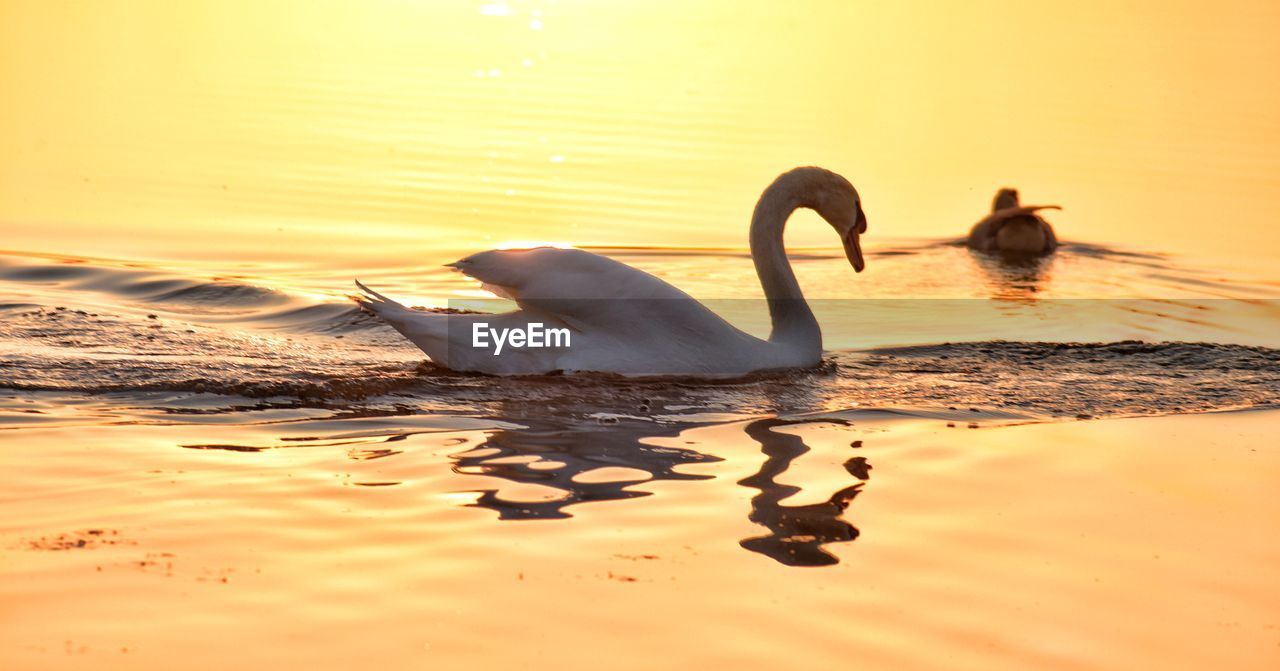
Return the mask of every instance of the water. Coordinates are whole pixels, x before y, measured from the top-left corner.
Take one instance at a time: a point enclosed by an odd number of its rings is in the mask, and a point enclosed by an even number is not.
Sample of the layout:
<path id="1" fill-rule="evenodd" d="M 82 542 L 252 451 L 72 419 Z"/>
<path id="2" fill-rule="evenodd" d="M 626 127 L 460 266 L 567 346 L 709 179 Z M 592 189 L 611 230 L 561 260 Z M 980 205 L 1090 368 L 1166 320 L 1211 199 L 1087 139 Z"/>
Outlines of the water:
<path id="1" fill-rule="evenodd" d="M 0 256 L 0 431 L 10 517 L 0 528 L 16 612 L 0 645 L 19 666 L 77 666 L 79 659 L 164 667 L 173 653 L 215 659 L 205 634 L 251 641 L 237 659 L 252 666 L 271 664 L 274 642 L 323 635 L 321 666 L 367 657 L 366 642 L 340 632 L 373 628 L 385 664 L 502 662 L 508 655 L 478 648 L 499 612 L 530 619 L 521 647 L 535 655 L 571 629 L 638 653 L 684 630 L 684 617 L 721 623 L 679 661 L 732 658 L 747 666 L 768 665 L 785 649 L 816 664 L 854 654 L 925 667 L 936 654 L 971 656 L 985 666 L 1150 660 L 1145 636 L 1223 626 L 1202 620 L 1204 603 L 1246 628 L 1206 645 L 1169 648 L 1190 669 L 1231 640 L 1244 666 L 1275 655 L 1263 645 L 1280 594 L 1251 579 L 1185 586 L 1233 562 L 1261 580 L 1279 558 L 1273 545 L 1222 541 L 1222 553 L 1197 550 L 1229 519 L 1248 537 L 1280 520 L 1264 491 L 1279 473 L 1269 443 L 1280 393 L 1280 308 L 1276 285 L 1165 255 L 1076 244 L 1030 265 L 978 255 L 948 240 L 872 244 L 869 271 L 855 277 L 836 250 L 798 250 L 794 262 L 823 325 L 828 351 L 818 369 L 727 380 L 630 379 L 594 374 L 499 379 L 444 370 L 343 297 L 354 275 L 414 304 L 493 307 L 474 284 L 433 264 L 373 269 L 242 263 L 230 269 L 14 253 Z M 769 328 L 748 256 L 738 250 L 599 249 L 671 279 L 758 336 Z M 1148 608 L 1139 595 L 1176 585 L 1183 596 L 1167 619 L 1135 628 L 1123 622 Z M 128 593 L 150 603 L 187 604 L 169 624 L 142 629 Z M 1065 619 L 1078 600 L 1100 599 L 1116 617 L 1081 628 Z M 847 634 L 857 624 L 884 636 L 932 639 L 929 655 Z M 777 618 L 791 621 L 750 646 L 744 629 Z M 588 663 L 593 645 L 573 635 L 570 666 Z M 64 599 L 79 615 L 33 629 Z M 1011 502 L 1032 499 L 1040 512 L 1009 517 Z M 1178 532 L 1151 532 L 1152 517 L 1177 521 Z M 605 628 L 591 603 L 618 603 Z M 1197 475 L 1207 467 L 1228 485 L 1230 496 Z M 1047 572 L 1030 568 L 1064 555 L 1076 558 Z M 1041 647 L 1070 630 L 1077 638 L 1059 648 Z M 263 607 L 284 617 L 268 626 L 255 613 Z M 949 562 L 925 560 L 945 546 Z M 1001 639 L 1002 653 L 977 651 Z M 1029 602 L 1012 595 L 1056 594 Z"/>
<path id="2" fill-rule="evenodd" d="M 128 7 L 38 2 L 0 4 L 0 419 L 0 666 L 6 669 L 165 668 L 779 668 L 1276 668 L 1280 661 L 1275 426 L 1280 415 L 1280 277 L 1275 273 L 1280 133 L 1275 2 L 1214 7 L 1145 3 L 882 5 L 816 0 L 765 7 L 722 2 L 215 3 L 138 1 Z M 769 329 L 744 237 L 754 198 L 779 171 L 807 163 L 838 170 L 857 186 L 869 218 L 866 273 L 855 275 L 818 217 L 798 212 L 786 234 L 797 275 L 822 325 L 827 352 L 817 369 L 728 380 L 630 380 L 600 375 L 494 378 L 445 371 L 345 299 L 353 277 L 413 306 L 493 309 L 488 293 L 440 265 L 484 248 L 556 240 L 591 248 L 670 280 L 754 335 Z M 1066 245 L 1049 259 L 1015 262 L 973 254 L 954 240 L 983 215 L 999 186 L 1065 209 L 1049 215 Z"/>
<path id="3" fill-rule="evenodd" d="M 1274 403 L 1277 318 L 1276 287 L 1224 281 L 1204 272 L 1179 270 L 1169 259 L 1082 246 L 1070 246 L 1050 260 L 1015 266 L 947 243 L 874 249 L 871 258 L 884 266 L 855 278 L 838 256 L 818 249 L 799 255 L 798 271 L 819 297 L 846 284 L 867 298 L 813 300 L 831 351 L 819 370 L 708 384 L 694 380 L 635 381 L 621 385 L 630 401 L 608 410 L 629 412 L 644 404 L 644 414 L 677 419 L 681 413 L 839 410 L 860 403 L 914 407 L 985 406 L 1037 417 L 1143 414 L 1229 409 Z M 620 382 L 603 375 L 509 381 L 459 374 L 432 366 L 416 348 L 341 297 L 347 281 L 294 271 L 279 278 L 288 290 L 255 284 L 250 276 L 189 277 L 135 263 L 10 255 L 0 258 L 5 317 L 0 343 L 4 387 L 34 392 L 123 396 L 149 407 L 156 394 L 250 398 L 263 405 L 308 405 L 362 411 L 473 413 L 483 408 L 502 418 L 513 413 L 502 404 L 536 399 L 581 415 Z M 650 250 L 602 250 L 667 276 L 680 275 L 695 295 L 731 290 L 750 296 L 751 266 L 739 253 Z M 498 309 L 503 306 L 469 296 L 479 293 L 468 279 L 438 271 L 378 278 L 389 292 L 436 293 L 452 306 Z M 757 300 L 711 295 L 706 303 L 758 335 L 768 335 L 766 308 Z M 943 266 L 949 269 L 946 283 L 930 287 Z M 1079 298 L 1102 290 L 1119 294 L 1111 298 Z M 175 399 L 162 395 L 155 409 L 164 411 Z M 1128 291 L 1162 298 L 1121 298 Z M 1128 339 L 1167 343 L 1147 346 Z M 669 414 L 669 404 L 687 409 Z"/>
<path id="4" fill-rule="evenodd" d="M 743 437 L 795 459 L 807 447 L 772 443 L 769 427 L 826 423 L 846 425 L 886 416 L 919 419 L 972 428 L 1019 422 L 1272 408 L 1280 399 L 1280 350 L 1273 348 L 1280 312 L 1273 287 L 1215 279 L 1212 273 L 1179 268 L 1168 258 L 1075 245 L 1048 260 L 1012 265 L 944 242 L 889 246 L 870 252 L 878 270 L 853 279 L 836 252 L 813 250 L 797 254 L 799 271 L 820 297 L 835 279 L 869 296 L 861 300 L 815 299 L 831 348 L 819 369 L 727 380 L 627 379 L 592 374 L 508 379 L 454 373 L 434 366 L 392 330 L 340 298 L 347 281 L 306 269 L 279 274 L 282 290 L 255 283 L 252 273 L 213 277 L 187 276 L 143 264 L 61 257 L 6 255 L 0 267 L 5 319 L 0 329 L 0 416 L 11 428 L 101 424 L 167 425 L 188 423 L 274 427 L 253 441 L 192 438 L 182 448 L 248 453 L 296 447 L 346 445 L 360 460 L 397 456 L 396 443 L 425 432 L 484 431 L 474 447 L 451 454 L 455 469 L 495 480 L 470 504 L 494 509 L 501 519 L 565 518 L 576 504 L 631 498 L 636 477 L 650 482 L 704 479 L 681 468 L 720 459 L 687 448 L 652 445 L 695 428 L 752 418 L 783 417 L 752 425 Z M 694 295 L 729 288 L 748 294 L 749 263 L 742 253 L 650 249 L 603 251 L 663 274 L 690 278 Z M 470 281 L 456 275 L 406 270 L 377 278 L 390 291 L 451 296 L 458 305 L 483 305 Z M 764 336 L 764 306 L 754 299 L 707 300 Z M 776 549 L 757 549 L 788 563 L 826 563 L 835 559 L 817 549 L 824 543 L 853 540 L 846 537 L 811 542 L 815 553 L 798 559 Z M 511 483 L 532 486 L 550 498 L 536 502 L 506 499 L 500 492 Z M 1168 298 L 1078 298 L 1099 291 L 1163 294 Z M 825 511 L 831 525 L 855 490 L 843 489 Z M 593 478 L 619 469 L 635 477 L 596 482 Z M 951 269 L 945 284 L 932 285 L 939 267 Z M 906 300 L 884 298 L 905 293 L 923 296 Z M 392 487 L 400 481 L 354 483 Z"/>
<path id="5" fill-rule="evenodd" d="M 130 10 L 6 2 L 1 31 L 0 202 L 7 248 L 132 258 L 287 261 L 333 257 L 383 260 L 412 244 L 479 250 L 507 240 L 569 241 L 578 244 L 740 246 L 753 202 L 770 179 L 794 165 L 817 164 L 844 174 L 861 190 L 875 236 L 955 236 L 982 217 L 998 187 L 1014 186 L 1028 202 L 1063 204 L 1053 218 L 1065 239 L 1201 252 L 1275 262 L 1280 93 L 1269 85 L 1280 50 L 1267 29 L 1280 19 L 1274 2 L 1239 2 L 1208 15 L 1196 5 L 1086 3 L 1073 9 L 1015 5 L 989 0 L 944 8 L 911 2 L 879 7 L 823 0 L 744 11 L 733 2 L 549 2 L 369 3 L 340 0 L 320 9 L 291 3 L 138 2 Z M 833 245 L 826 229 L 807 219 L 791 231 L 793 244 Z"/>

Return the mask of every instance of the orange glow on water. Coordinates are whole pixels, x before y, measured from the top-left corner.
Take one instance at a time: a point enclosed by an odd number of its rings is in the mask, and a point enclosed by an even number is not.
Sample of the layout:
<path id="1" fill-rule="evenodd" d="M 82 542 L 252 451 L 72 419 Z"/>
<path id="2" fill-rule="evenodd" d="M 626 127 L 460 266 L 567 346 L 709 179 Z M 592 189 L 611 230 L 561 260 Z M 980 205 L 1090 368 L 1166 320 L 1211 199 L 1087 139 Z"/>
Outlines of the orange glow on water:
<path id="1" fill-rule="evenodd" d="M 659 0 L 0 0 L 0 474 L 0 669 L 422 669 L 881 668 L 892 669 L 1280 669 L 1280 497 L 1276 427 L 1280 417 L 1280 86 L 1280 1 L 942 2 Z M 747 332 L 764 338 L 774 329 L 746 237 L 758 194 L 780 171 L 808 163 L 833 168 L 856 184 L 870 223 L 859 276 L 818 214 L 801 211 L 786 232 L 794 272 L 822 327 L 822 366 L 729 380 L 623 379 L 608 375 L 479 376 L 441 369 L 393 328 L 352 306 L 353 277 L 407 305 L 499 312 L 513 306 L 444 264 L 488 248 L 586 247 L 667 280 Z M 1046 213 L 1067 245 L 1045 258 L 1003 259 L 939 240 L 964 236 L 1004 185 L 1064 210 Z M 698 354 L 732 347 L 701 328 L 672 328 Z M 529 312 L 556 309 L 556 294 L 526 282 Z M 580 273 L 574 284 L 609 289 L 611 274 Z"/>
<path id="2" fill-rule="evenodd" d="M 1270 84 L 1280 57 L 1271 29 L 1280 23 L 1280 6 L 1270 2 L 1078 4 L 1060 8 L 994 1 L 953 5 L 816 1 L 751 7 L 729 2 L 410 2 L 250 3 L 141 1 L 129 4 L 6 2 L 0 10 L 0 219 L 5 248 L 130 256 L 248 258 L 345 254 L 375 257 L 401 249 L 482 248 L 503 239 L 570 240 L 577 244 L 741 246 L 754 198 L 773 175 L 795 164 L 818 163 L 848 174 L 863 194 L 876 236 L 959 236 L 983 213 L 996 187 L 1016 184 L 1030 200 L 1063 203 L 1055 221 L 1066 239 L 1276 257 L 1280 198 L 1280 90 Z M 835 244 L 823 226 L 797 225 L 791 235 L 795 244 Z"/>

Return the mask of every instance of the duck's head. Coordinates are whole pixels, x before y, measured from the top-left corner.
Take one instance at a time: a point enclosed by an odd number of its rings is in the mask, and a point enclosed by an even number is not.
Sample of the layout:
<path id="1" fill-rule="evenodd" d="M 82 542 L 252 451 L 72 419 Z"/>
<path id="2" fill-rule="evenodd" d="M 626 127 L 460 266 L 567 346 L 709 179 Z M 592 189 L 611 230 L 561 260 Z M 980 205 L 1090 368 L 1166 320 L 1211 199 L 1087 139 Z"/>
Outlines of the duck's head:
<path id="1" fill-rule="evenodd" d="M 1018 207 L 1020 204 L 1018 190 L 1006 187 L 999 190 L 993 200 L 992 209 L 993 212 L 1014 207 Z"/>

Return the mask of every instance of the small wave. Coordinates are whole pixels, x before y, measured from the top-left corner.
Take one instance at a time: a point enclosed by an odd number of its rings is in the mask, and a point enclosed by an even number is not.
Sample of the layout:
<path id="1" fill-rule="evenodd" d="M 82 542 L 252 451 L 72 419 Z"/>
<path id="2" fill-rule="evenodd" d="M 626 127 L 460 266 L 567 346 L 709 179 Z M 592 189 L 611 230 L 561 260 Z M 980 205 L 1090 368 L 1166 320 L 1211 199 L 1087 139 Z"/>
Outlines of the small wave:
<path id="1" fill-rule="evenodd" d="M 281 292 L 257 286 L 219 282 L 192 284 L 147 296 L 146 301 L 157 303 L 167 303 L 206 308 L 211 307 L 229 307 L 240 309 L 269 307 L 289 302 L 290 298 Z"/>
<path id="2" fill-rule="evenodd" d="M 0 311 L 60 307 L 91 314 L 110 312 L 114 308 L 160 314 L 196 323 L 238 326 L 302 334 L 342 335 L 368 330 L 389 330 L 384 324 L 357 309 L 348 301 L 338 299 L 327 301 L 306 300 L 275 289 L 219 278 L 207 280 L 173 276 L 135 264 L 123 265 L 91 265 L 75 259 L 48 259 L 40 257 L 7 256 L 0 266 L 0 280 L 37 286 L 47 300 L 40 302 L 21 300 L 0 302 Z"/>
<path id="3" fill-rule="evenodd" d="M 386 325 L 379 320 L 360 310 L 350 303 L 323 303 L 266 312 L 243 318 L 239 321 L 245 324 L 265 328 L 280 329 L 298 333 L 333 334 L 345 334 L 369 329 L 386 330 Z"/>
<path id="4" fill-rule="evenodd" d="M 0 302 L 0 311 L 7 311 L 28 310 L 40 307 L 38 304 L 26 302 Z"/>
<path id="5" fill-rule="evenodd" d="M 115 265 L 104 262 L 93 266 L 78 259 L 50 259 L 39 257 L 10 256 L 0 268 L 0 280 L 33 284 L 46 291 L 59 290 L 66 292 L 66 298 L 75 298 L 77 292 L 99 294 L 96 304 L 101 306 L 103 296 L 142 305 L 153 305 L 177 312 L 239 313 L 278 307 L 298 300 L 280 291 L 255 285 L 218 279 L 205 280 L 178 276 L 136 264 Z"/>
<path id="6" fill-rule="evenodd" d="M 1209 343 L 1123 341 L 1110 343 L 1055 343 L 988 341 L 869 350 L 848 363 L 848 367 L 868 376 L 881 375 L 907 382 L 899 388 L 882 390 L 882 396 L 906 402 L 929 399 L 944 400 L 950 404 L 1017 409 L 1042 415 L 1086 418 L 1166 414 L 1273 406 L 1280 403 L 1280 350 L 1262 347 Z M 935 392 L 919 388 L 922 382 L 937 388 Z"/>
<path id="7" fill-rule="evenodd" d="M 80 279 L 97 274 L 97 269 L 76 265 L 35 265 L 0 270 L 0 279 L 14 281 L 37 282 L 65 282 Z"/>

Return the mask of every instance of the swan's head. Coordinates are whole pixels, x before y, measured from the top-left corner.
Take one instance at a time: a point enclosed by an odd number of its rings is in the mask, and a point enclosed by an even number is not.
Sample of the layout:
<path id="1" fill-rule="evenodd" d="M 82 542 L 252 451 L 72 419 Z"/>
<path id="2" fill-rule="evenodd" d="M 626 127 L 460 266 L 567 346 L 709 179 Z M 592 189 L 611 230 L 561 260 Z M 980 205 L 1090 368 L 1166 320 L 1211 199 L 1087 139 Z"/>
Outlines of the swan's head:
<path id="1" fill-rule="evenodd" d="M 848 180 L 836 173 L 817 167 L 796 168 L 782 177 L 792 177 L 797 180 L 795 192 L 798 197 L 798 206 L 813 209 L 836 230 L 840 236 L 848 259 L 856 272 L 860 272 L 866 267 L 860 245 L 860 235 L 867 231 L 867 219 L 861 206 L 859 194 Z"/>
<path id="2" fill-rule="evenodd" d="M 1017 190 L 1012 188 L 1002 188 L 997 193 L 993 200 L 992 209 L 993 212 L 1005 209 L 1016 207 L 1020 205 L 1019 195 Z"/>

